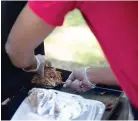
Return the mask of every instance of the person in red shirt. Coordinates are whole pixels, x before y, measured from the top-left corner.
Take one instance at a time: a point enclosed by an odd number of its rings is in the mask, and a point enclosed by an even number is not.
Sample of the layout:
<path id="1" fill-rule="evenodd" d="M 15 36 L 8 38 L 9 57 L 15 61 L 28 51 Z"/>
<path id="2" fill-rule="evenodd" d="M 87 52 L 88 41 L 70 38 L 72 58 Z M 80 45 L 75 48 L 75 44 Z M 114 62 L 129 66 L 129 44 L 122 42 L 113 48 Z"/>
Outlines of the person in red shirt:
<path id="1" fill-rule="evenodd" d="M 98 83 L 111 84 L 116 84 L 115 80 L 127 95 L 135 108 L 138 109 L 138 2 L 109 2 L 111 1 L 106 2 L 98 1 L 100 2 L 84 1 L 43 1 L 39 2 L 35 1 L 29 1 L 28 3 L 20 14 L 13 27 L 9 35 L 7 43 L 5 47 L 8 54 L 12 62 L 16 67 L 23 68 L 30 71 L 34 70 L 35 71 L 40 72 L 41 69 L 37 66 L 41 64 L 38 64 L 38 60 L 44 60 L 34 55 L 34 49 L 53 31 L 56 26 L 61 26 L 63 23 L 65 15 L 70 11 L 76 8 L 80 10 L 83 16 L 89 27 L 96 37 L 110 65 L 111 69 L 107 68 L 96 68 L 78 69 L 72 73 L 69 77 L 65 86 L 68 86 L 75 89 L 77 91 L 86 91 L 93 86 Z M 112 70 L 116 78 L 116 80 L 112 74 Z M 104 77 L 101 82 L 98 80 L 102 80 L 100 79 Z M 101 78 L 97 76 L 101 74 Z M 112 82 L 108 80 L 113 80 Z M 107 79 L 107 75 L 109 78 Z"/>

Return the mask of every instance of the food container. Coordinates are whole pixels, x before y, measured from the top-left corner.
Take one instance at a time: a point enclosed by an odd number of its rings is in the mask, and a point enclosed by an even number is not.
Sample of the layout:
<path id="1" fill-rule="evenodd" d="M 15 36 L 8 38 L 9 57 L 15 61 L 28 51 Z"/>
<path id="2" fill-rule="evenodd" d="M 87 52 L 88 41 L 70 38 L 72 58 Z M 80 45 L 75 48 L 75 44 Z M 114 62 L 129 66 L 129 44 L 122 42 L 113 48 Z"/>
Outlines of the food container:
<path id="1" fill-rule="evenodd" d="M 57 87 L 59 87 L 63 84 L 62 79 L 61 72 L 57 70 L 55 69 L 57 68 L 51 67 L 50 67 L 46 65 L 44 68 L 44 78 L 41 78 L 39 74 L 34 75 L 33 79 L 31 80 L 32 86 L 40 88 L 45 87 L 43 88 L 51 89 Z"/>
<path id="2" fill-rule="evenodd" d="M 11 120 L 52 120 L 101 120 L 103 114 L 105 110 L 105 105 L 101 102 L 99 101 L 86 99 L 78 95 L 68 93 L 55 90 L 51 89 L 45 89 L 37 88 L 33 88 L 31 91 L 30 95 L 27 97 L 26 97 L 17 110 Z M 36 106 L 32 106 L 32 102 L 30 104 L 28 100 L 29 99 L 30 99 L 31 94 L 36 94 L 37 92 L 37 96 L 41 97 L 41 98 L 37 98 L 37 102 L 33 103 L 38 105 Z M 46 96 L 50 95 L 51 94 L 52 96 L 48 98 L 44 98 Z M 57 109 L 58 109 L 58 113 L 53 113 Z M 42 99 L 42 95 L 43 93 L 43 100 L 39 100 Z M 49 102 L 48 100 L 49 98 Z M 54 111 L 53 110 L 54 108 Z"/>

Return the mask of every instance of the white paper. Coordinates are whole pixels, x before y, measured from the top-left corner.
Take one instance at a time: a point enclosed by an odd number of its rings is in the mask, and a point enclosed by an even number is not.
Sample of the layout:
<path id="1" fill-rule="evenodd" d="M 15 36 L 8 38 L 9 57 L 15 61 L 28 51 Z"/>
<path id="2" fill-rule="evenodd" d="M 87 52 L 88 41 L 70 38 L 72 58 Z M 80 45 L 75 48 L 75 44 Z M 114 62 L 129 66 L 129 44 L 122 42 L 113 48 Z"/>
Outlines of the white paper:
<path id="1" fill-rule="evenodd" d="M 49 89 L 49 90 L 46 89 L 34 88 L 30 91 L 30 94 L 22 103 L 12 118 L 12 120 L 46 120 L 44 119 L 51 120 L 99 120 L 101 119 L 105 109 L 105 105 L 101 102 L 93 100 L 84 99 L 83 97 L 76 95 L 58 91 Z"/>

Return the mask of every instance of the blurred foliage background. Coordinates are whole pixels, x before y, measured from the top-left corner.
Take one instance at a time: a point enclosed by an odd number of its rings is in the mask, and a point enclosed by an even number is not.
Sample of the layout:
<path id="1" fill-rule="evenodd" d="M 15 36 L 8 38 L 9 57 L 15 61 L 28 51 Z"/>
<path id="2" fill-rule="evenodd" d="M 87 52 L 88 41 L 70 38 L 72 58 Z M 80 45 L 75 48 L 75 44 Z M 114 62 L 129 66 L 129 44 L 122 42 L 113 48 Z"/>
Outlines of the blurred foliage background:
<path id="1" fill-rule="evenodd" d="M 59 27 L 56 28 L 53 32 L 53 33 L 48 36 L 49 37 L 45 39 L 45 48 L 46 56 L 51 60 L 52 64 L 54 67 L 68 70 L 72 70 L 79 67 L 90 66 L 106 66 L 107 64 L 107 62 L 98 43 L 98 42 L 92 32 L 91 32 L 79 10 L 75 9 L 67 14 L 65 18 L 63 26 Z"/>

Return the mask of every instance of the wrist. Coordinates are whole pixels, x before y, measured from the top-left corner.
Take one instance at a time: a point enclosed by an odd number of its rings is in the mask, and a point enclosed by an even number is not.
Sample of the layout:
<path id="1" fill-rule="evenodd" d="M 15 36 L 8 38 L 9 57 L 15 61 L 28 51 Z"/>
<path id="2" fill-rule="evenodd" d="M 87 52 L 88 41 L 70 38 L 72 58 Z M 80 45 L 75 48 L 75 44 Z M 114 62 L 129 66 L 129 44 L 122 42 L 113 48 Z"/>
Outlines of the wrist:
<path id="1" fill-rule="evenodd" d="M 26 68 L 23 69 L 24 71 L 29 72 L 33 72 L 37 71 L 40 64 L 39 60 L 34 56 L 32 60 L 32 61 L 31 65 Z"/>
<path id="2" fill-rule="evenodd" d="M 98 75 L 94 72 L 93 74 L 93 69 L 89 68 L 86 69 L 87 76 L 90 82 L 94 84 L 99 84 L 99 83 L 98 79 L 96 75 Z"/>
<path id="3" fill-rule="evenodd" d="M 116 86 L 117 85 L 116 80 L 116 79 L 113 74 L 110 68 L 108 67 L 91 67 L 93 68 L 88 68 L 87 71 L 88 79 L 94 84 L 101 84 L 108 85 L 112 85 Z"/>
<path id="4" fill-rule="evenodd" d="M 91 88 L 95 88 L 96 84 L 92 82 L 89 78 L 88 74 L 89 70 L 89 67 L 86 67 L 85 70 L 85 77 L 87 81 Z"/>

